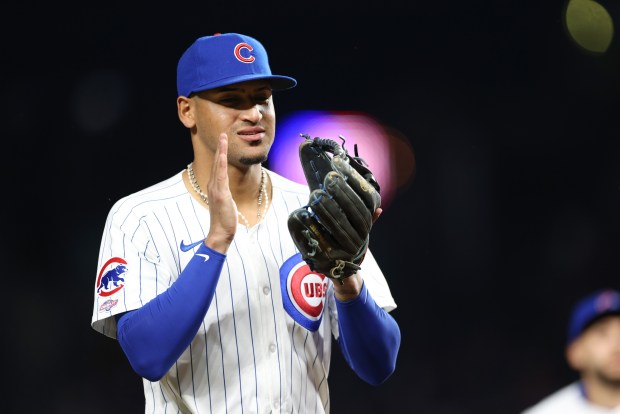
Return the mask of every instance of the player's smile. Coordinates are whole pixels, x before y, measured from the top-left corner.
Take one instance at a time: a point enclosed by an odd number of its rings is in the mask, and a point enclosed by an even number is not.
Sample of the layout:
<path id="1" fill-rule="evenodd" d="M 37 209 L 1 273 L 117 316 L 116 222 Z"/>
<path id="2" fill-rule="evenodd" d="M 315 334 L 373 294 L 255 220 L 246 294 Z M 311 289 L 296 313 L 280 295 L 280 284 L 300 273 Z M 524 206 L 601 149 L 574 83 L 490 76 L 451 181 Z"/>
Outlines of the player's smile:
<path id="1" fill-rule="evenodd" d="M 248 128 L 238 131 L 237 136 L 243 140 L 248 142 L 252 142 L 261 140 L 266 137 L 265 128 L 255 127 L 253 128 Z"/>

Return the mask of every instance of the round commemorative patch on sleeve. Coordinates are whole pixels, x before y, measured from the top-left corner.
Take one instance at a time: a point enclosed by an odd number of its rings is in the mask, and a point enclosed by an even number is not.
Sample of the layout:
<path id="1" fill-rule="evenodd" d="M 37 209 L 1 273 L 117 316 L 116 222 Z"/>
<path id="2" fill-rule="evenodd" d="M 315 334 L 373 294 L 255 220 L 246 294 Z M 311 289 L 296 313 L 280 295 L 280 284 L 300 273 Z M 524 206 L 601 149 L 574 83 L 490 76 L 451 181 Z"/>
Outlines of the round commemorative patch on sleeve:
<path id="1" fill-rule="evenodd" d="M 315 331 L 319 328 L 322 318 L 326 294 L 328 289 L 327 282 L 323 274 L 312 271 L 307 264 L 298 253 L 285 261 L 280 270 L 280 284 L 284 307 L 287 313 L 298 323 L 302 326 L 311 331 Z"/>

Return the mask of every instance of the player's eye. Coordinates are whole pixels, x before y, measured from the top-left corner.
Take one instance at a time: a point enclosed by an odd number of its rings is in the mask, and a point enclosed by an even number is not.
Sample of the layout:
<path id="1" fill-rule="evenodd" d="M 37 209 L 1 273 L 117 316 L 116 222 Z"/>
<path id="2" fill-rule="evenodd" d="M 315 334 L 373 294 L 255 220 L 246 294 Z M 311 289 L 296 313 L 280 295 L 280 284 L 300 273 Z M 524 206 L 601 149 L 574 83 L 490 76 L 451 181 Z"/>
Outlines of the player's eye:
<path id="1" fill-rule="evenodd" d="M 254 98 L 254 102 L 257 104 L 263 104 L 261 105 L 267 104 L 269 103 L 271 96 L 269 95 L 261 95 L 259 96 L 255 96 Z"/>
<path id="2" fill-rule="evenodd" d="M 236 107 L 241 105 L 243 101 L 239 97 L 235 96 L 224 96 L 226 97 L 221 97 L 218 101 L 220 104 L 229 107 Z"/>

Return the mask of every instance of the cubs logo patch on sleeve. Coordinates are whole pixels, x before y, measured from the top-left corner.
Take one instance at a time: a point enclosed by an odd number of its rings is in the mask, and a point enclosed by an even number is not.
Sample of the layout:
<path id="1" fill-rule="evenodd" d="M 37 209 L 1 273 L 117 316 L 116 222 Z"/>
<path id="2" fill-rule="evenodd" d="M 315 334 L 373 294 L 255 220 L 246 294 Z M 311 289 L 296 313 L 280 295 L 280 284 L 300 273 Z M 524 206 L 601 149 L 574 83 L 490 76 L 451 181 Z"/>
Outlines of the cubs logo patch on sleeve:
<path id="1" fill-rule="evenodd" d="M 106 262 L 102 267 L 99 272 L 96 285 L 96 292 L 101 297 L 105 297 L 110 296 L 119 291 L 124 287 L 124 283 L 125 281 L 124 276 L 128 269 L 126 260 L 119 257 L 113 257 Z"/>
<path id="2" fill-rule="evenodd" d="M 287 313 L 298 323 L 302 326 L 311 331 L 316 331 L 319 327 L 321 323 L 324 307 L 325 299 L 328 287 L 325 275 L 311 270 L 299 253 L 286 260 L 280 270 L 280 284 L 284 307 Z"/>

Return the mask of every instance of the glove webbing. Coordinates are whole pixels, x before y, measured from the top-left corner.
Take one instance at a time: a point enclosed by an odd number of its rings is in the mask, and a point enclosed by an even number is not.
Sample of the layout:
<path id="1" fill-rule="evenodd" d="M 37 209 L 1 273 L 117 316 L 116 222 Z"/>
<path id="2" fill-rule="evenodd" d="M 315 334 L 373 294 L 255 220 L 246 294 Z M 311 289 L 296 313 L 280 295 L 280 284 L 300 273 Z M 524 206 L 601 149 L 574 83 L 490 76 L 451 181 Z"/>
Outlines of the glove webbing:
<path id="1" fill-rule="evenodd" d="M 339 137 L 342 141 L 342 145 L 331 139 L 317 137 L 313 138 L 314 143 L 320 148 L 312 148 L 318 154 L 321 150 L 329 152 L 335 156 L 339 156 L 344 160 L 348 160 L 351 166 L 355 169 L 379 192 L 380 190 L 380 186 L 369 167 L 367 163 L 363 158 L 359 156 L 357 144 L 354 144 L 354 156 L 350 156 L 348 152 L 344 147 L 346 140 L 341 134 Z M 319 172 L 316 168 L 314 162 L 310 161 L 317 180 L 320 181 L 320 177 Z M 312 139 L 310 135 L 301 133 L 300 136 L 306 139 Z"/>

